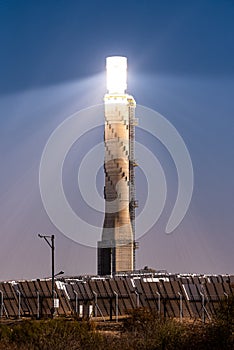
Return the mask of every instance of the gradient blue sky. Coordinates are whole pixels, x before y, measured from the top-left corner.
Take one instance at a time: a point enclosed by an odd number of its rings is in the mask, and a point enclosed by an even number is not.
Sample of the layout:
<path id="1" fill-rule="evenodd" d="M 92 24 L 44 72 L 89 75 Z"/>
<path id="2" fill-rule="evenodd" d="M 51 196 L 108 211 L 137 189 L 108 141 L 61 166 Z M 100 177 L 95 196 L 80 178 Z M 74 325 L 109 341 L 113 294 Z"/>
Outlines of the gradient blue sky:
<path id="1" fill-rule="evenodd" d="M 185 141 L 193 161 L 195 181 L 193 198 L 187 215 L 173 234 L 168 236 L 164 234 L 165 224 L 175 197 L 177 183 L 175 170 L 170 157 L 160 143 L 138 130 L 137 139 L 142 142 L 157 155 L 167 176 L 169 197 L 161 219 L 140 241 L 140 248 L 137 254 L 137 267 L 151 266 L 157 269 L 166 269 L 170 272 L 234 273 L 233 261 L 234 239 L 233 205 L 234 185 L 233 166 L 234 146 L 234 1 L 199 0 L 195 1 L 59 1 L 0 1 L 0 36 L 1 40 L 0 69 L 0 137 L 1 160 L 0 203 L 0 280 L 50 276 L 50 253 L 46 243 L 36 237 L 38 232 L 56 235 L 56 263 L 58 271 L 62 269 L 68 274 L 96 273 L 96 250 L 73 242 L 60 233 L 49 220 L 41 202 L 38 181 L 39 162 L 45 143 L 55 128 L 71 114 L 82 108 L 101 102 L 105 91 L 105 56 L 124 55 L 128 57 L 129 67 L 129 90 L 139 104 L 150 107 L 163 115 L 174 125 Z M 67 193 L 73 192 L 80 160 L 92 142 L 98 142 L 103 138 L 102 129 L 98 128 L 73 149 L 73 157 L 67 159 L 66 180 Z M 141 205 L 145 202 L 144 179 L 139 168 L 137 174 L 137 190 Z M 85 215 L 86 210 L 74 196 L 71 200 L 75 210 Z M 93 216 L 97 222 L 102 222 L 103 216 Z M 100 171 L 98 187 L 102 187 L 102 175 Z"/>

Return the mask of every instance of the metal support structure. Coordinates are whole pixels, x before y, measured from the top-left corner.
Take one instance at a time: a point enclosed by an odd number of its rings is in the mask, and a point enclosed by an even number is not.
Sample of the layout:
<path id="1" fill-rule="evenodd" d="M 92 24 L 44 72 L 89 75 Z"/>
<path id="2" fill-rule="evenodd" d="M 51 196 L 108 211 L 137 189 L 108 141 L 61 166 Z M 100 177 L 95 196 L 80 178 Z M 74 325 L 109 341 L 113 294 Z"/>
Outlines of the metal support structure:
<path id="1" fill-rule="evenodd" d="M 138 205 L 137 200 L 136 202 L 135 185 L 135 172 L 134 167 L 138 165 L 136 164 L 135 159 L 135 125 L 137 125 L 135 117 L 135 104 L 134 100 L 129 100 L 130 105 L 129 108 L 129 160 L 130 158 L 129 165 L 129 180 L 130 185 L 129 189 L 130 197 L 130 216 L 132 228 L 133 236 L 133 270 L 135 270 L 136 266 L 136 253 L 137 245 L 135 241 L 135 210 Z"/>
<path id="2" fill-rule="evenodd" d="M 116 297 L 116 322 L 118 322 L 118 293 L 114 291 L 114 293 Z"/>
<path id="3" fill-rule="evenodd" d="M 40 292 L 38 291 L 36 291 L 37 295 L 37 319 L 40 319 Z"/>
<path id="4" fill-rule="evenodd" d="M 16 291 L 18 295 L 18 316 L 19 320 L 21 316 L 21 311 L 20 313 L 21 307 L 21 292 L 18 290 Z"/>
<path id="5" fill-rule="evenodd" d="M 75 294 L 75 312 L 77 316 L 78 314 L 78 293 L 74 290 L 73 290 Z"/>
<path id="6" fill-rule="evenodd" d="M 161 307 L 160 293 L 158 292 L 155 293 L 158 295 L 158 315 L 160 318 L 161 310 L 160 311 Z"/>
<path id="7" fill-rule="evenodd" d="M 224 296 L 227 298 L 227 302 L 228 302 L 229 296 L 226 292 L 224 292 Z"/>
<path id="8" fill-rule="evenodd" d="M 110 276 L 112 279 L 113 275 L 113 247 L 111 247 L 110 250 Z"/>
<path id="9" fill-rule="evenodd" d="M 204 295 L 201 291 L 200 294 L 202 298 L 202 322 L 205 323 L 205 318 L 206 314 L 208 318 L 211 322 L 211 317 L 208 312 L 208 311 L 205 306 L 205 293 Z"/>
<path id="10" fill-rule="evenodd" d="M 91 304 L 89 304 L 88 311 L 88 316 L 90 320 L 93 316 L 93 305 Z"/>
<path id="11" fill-rule="evenodd" d="M 136 307 L 139 308 L 139 294 L 136 290 L 135 292 L 136 296 Z"/>
<path id="12" fill-rule="evenodd" d="M 230 312 L 229 305 L 229 296 L 225 291 L 224 294 L 225 298 L 226 296 L 227 302 L 227 322 L 229 325 L 229 316 Z"/>
<path id="13" fill-rule="evenodd" d="M 53 307 L 54 309 L 54 316 L 57 312 L 58 307 L 59 309 L 59 302 L 58 293 L 54 290 L 53 289 L 54 303 Z"/>
<path id="14" fill-rule="evenodd" d="M 95 297 L 95 303 L 94 316 L 97 317 L 97 294 L 94 290 L 93 293 Z"/>
<path id="15" fill-rule="evenodd" d="M 1 300 L 0 311 L 0 318 L 4 317 L 3 316 L 3 309 L 4 303 L 3 305 L 4 300 L 3 293 L 0 289 L 0 295 L 1 299 L 0 302 Z"/>
<path id="16" fill-rule="evenodd" d="M 182 295 L 179 291 L 178 293 L 180 300 L 180 321 L 182 324 L 183 314 L 183 304 Z"/>
<path id="17" fill-rule="evenodd" d="M 52 301 L 52 305 L 51 312 L 53 318 L 55 310 L 54 305 L 54 301 L 55 283 L 55 275 L 54 271 L 55 261 L 54 255 L 55 251 L 55 243 L 54 245 L 55 236 L 53 235 L 44 235 L 38 234 L 39 239 L 40 238 L 43 238 L 47 243 L 51 249 L 52 267 L 52 274 L 51 272 L 52 278 L 52 296 L 51 294 Z"/>
<path id="18" fill-rule="evenodd" d="M 83 318 L 83 312 L 84 314 L 83 305 L 81 304 L 79 304 L 79 315 L 78 313 L 79 318 Z"/>
<path id="19" fill-rule="evenodd" d="M 200 294 L 202 298 L 202 322 L 205 323 L 205 298 L 204 294 L 200 292 Z"/>

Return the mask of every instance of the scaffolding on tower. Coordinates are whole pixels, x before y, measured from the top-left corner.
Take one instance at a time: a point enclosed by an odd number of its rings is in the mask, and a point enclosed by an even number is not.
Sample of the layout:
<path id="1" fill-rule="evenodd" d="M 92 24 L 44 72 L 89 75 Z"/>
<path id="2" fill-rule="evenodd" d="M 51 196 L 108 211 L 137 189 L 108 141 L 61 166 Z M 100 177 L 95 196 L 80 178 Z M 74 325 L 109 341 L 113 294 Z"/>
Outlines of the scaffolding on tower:
<path id="1" fill-rule="evenodd" d="M 136 250 L 139 246 L 139 242 L 136 242 L 135 212 L 135 211 L 138 206 L 138 201 L 136 200 L 135 179 L 135 168 L 137 165 L 135 158 L 135 126 L 138 125 L 138 119 L 135 118 L 135 108 L 136 104 L 133 98 L 129 98 L 128 100 L 129 104 L 129 196 L 130 199 L 129 204 L 130 218 L 132 227 L 133 237 L 133 267 L 134 271 L 136 268 L 135 264 L 136 258 Z"/>

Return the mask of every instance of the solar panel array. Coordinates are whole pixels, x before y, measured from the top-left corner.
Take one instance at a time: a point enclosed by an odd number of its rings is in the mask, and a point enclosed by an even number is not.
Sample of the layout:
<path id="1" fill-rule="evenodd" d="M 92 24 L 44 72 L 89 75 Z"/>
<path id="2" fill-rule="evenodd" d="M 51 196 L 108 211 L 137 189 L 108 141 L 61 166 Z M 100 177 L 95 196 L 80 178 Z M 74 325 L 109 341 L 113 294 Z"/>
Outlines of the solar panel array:
<path id="1" fill-rule="evenodd" d="M 174 275 L 150 274 L 120 275 L 112 278 L 90 277 L 68 278 L 57 280 L 54 296 L 56 300 L 56 314 L 60 316 L 68 316 L 75 315 L 80 318 L 93 316 L 105 320 L 118 318 L 127 315 L 131 309 L 140 307 L 149 309 L 158 313 L 161 317 L 209 318 L 214 314 L 217 306 L 234 293 L 234 276 L 226 275 L 215 276 L 211 275 Z M 0 282 L 0 318 L 21 317 L 50 317 L 53 309 L 51 279 L 39 280 Z"/>

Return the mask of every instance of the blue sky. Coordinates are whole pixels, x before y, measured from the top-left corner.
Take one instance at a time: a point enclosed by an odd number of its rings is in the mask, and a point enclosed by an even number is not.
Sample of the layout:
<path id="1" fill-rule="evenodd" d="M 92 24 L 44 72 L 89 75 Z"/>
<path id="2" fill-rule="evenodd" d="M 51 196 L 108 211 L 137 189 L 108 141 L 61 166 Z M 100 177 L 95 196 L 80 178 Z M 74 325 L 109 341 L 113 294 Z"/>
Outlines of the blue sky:
<path id="1" fill-rule="evenodd" d="M 56 229 L 46 214 L 41 201 L 38 182 L 40 158 L 44 147 L 53 130 L 70 115 L 81 109 L 102 102 L 105 91 L 105 56 L 124 55 L 128 57 L 129 67 L 128 91 L 133 95 L 138 103 L 158 111 L 173 124 L 185 141 L 193 163 L 194 171 L 194 193 L 188 213 L 173 235 L 164 235 L 164 227 L 175 198 L 177 182 L 175 169 L 169 155 L 160 143 L 138 130 L 137 138 L 156 154 L 166 174 L 168 185 L 168 198 L 162 216 L 154 227 L 140 239 L 140 248 L 137 254 L 137 267 L 151 266 L 157 269 L 166 269 L 171 272 L 233 273 L 233 250 L 234 242 L 233 201 L 234 185 L 233 174 L 234 124 L 233 120 L 234 100 L 234 1 L 88 1 L 1 1 L 0 2 L 0 34 L 1 42 L 0 69 L 0 138 L 1 156 L 0 209 L 0 279 L 28 278 L 46 276 L 50 274 L 49 248 L 37 238 L 38 231 L 56 235 L 56 257 L 57 271 L 62 269 L 68 274 L 96 273 L 96 250 L 74 243 Z M 90 217 L 77 196 L 72 196 L 77 176 L 77 169 L 84 153 L 94 144 L 103 140 L 102 128 L 97 128 L 74 146 L 71 157 L 67 159 L 65 186 L 75 211 Z M 145 201 L 145 180 L 139 167 L 137 171 L 137 194 L 141 207 Z M 98 187 L 101 192 L 103 178 L 100 170 L 98 178 Z M 93 220 L 101 224 L 103 217 L 93 213 Z"/>

